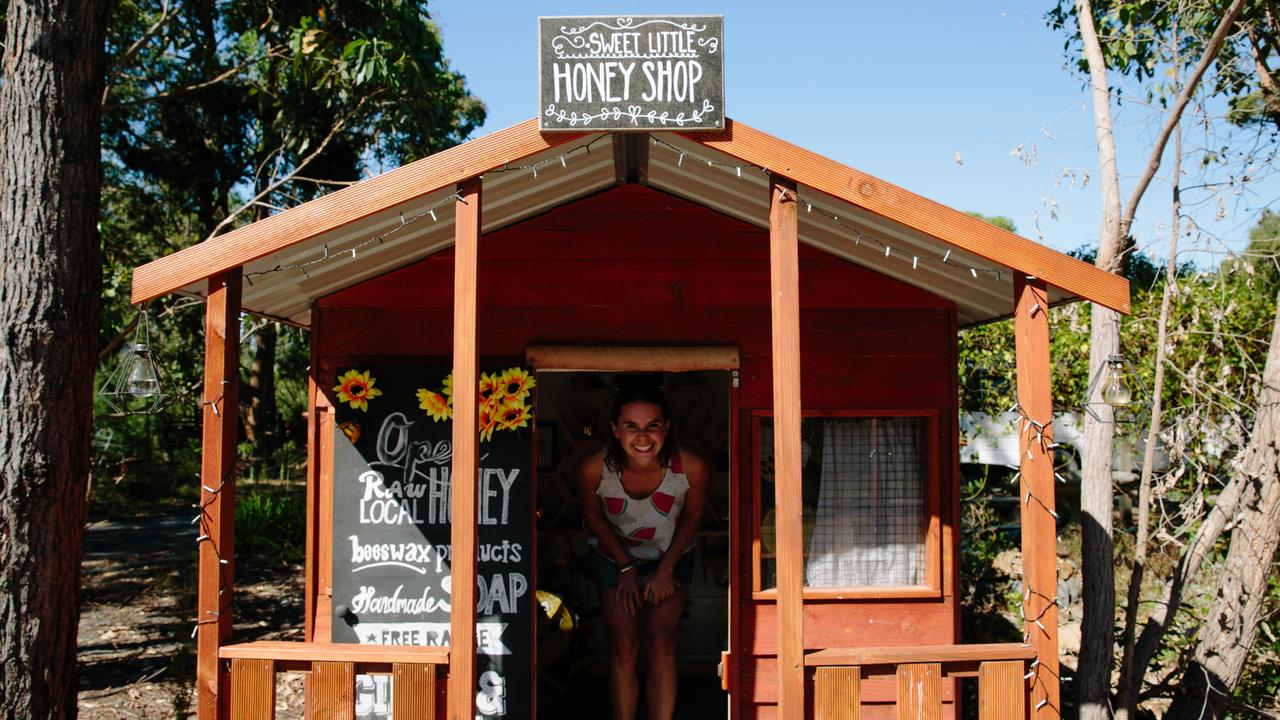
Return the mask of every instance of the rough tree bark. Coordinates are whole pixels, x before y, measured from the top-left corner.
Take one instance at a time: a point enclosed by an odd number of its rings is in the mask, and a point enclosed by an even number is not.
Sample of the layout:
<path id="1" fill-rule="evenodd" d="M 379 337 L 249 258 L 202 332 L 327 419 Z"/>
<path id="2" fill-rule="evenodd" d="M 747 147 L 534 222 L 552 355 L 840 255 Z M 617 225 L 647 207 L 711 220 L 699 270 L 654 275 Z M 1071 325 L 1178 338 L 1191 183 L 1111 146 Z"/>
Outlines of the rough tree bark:
<path id="1" fill-rule="evenodd" d="M 9 0 L 7 12 L 0 97 L 0 215 L 0 406 L 0 717 L 67 718 L 77 714 L 74 678 L 85 490 L 88 468 L 101 270 L 97 224 L 100 204 L 99 107 L 104 75 L 104 32 L 108 3 L 104 0 Z"/>
<path id="2" fill-rule="evenodd" d="M 1176 698 L 1166 717 L 1172 720 L 1185 720 L 1202 717 L 1225 717 L 1232 693 L 1238 684 L 1256 634 L 1273 565 L 1280 543 L 1280 360 L 1280 304 L 1279 300 L 1263 375 L 1263 386 L 1248 446 L 1235 467 L 1235 473 L 1243 478 L 1244 489 L 1226 556 L 1217 583 L 1215 597 L 1199 631 L 1193 657 L 1182 674 L 1182 694 Z"/>
<path id="3" fill-rule="evenodd" d="M 1081 647 L 1075 676 L 1076 696 L 1081 720 L 1100 720 L 1110 716 L 1109 704 L 1115 609 L 1112 526 L 1112 452 L 1114 433 L 1110 406 L 1097 406 L 1098 419 L 1086 413 L 1083 431 L 1081 506 L 1082 546 L 1082 596 L 1083 608 Z M 1090 0 L 1077 0 L 1076 7 L 1083 47 L 1090 74 L 1102 200 L 1102 214 L 1096 266 L 1112 272 L 1119 271 L 1128 233 L 1122 225 L 1120 188 L 1105 63 L 1094 24 Z M 1091 309 L 1090 374 L 1118 351 L 1120 314 L 1095 303 Z"/>
<path id="4" fill-rule="evenodd" d="M 249 405 L 245 418 L 245 439 L 254 444 L 254 453 L 260 461 L 265 461 L 278 445 L 280 431 L 274 381 L 277 337 L 277 326 L 272 320 L 267 322 L 257 333 L 255 338 L 256 352 L 249 370 Z"/>
<path id="5" fill-rule="evenodd" d="M 1095 413 L 1086 414 L 1083 435 L 1081 500 L 1083 601 L 1081 649 L 1076 675 L 1076 696 L 1081 720 L 1102 720 L 1111 716 L 1110 688 L 1115 628 L 1115 605 L 1112 527 L 1112 456 L 1114 432 L 1110 407 L 1095 404 Z M 1121 201 L 1106 62 L 1096 30 L 1091 0 L 1074 0 L 1083 53 L 1089 72 L 1099 163 L 1102 210 L 1097 266 L 1114 273 L 1123 269 L 1126 254 L 1132 246 L 1130 231 L 1137 208 L 1160 166 L 1166 146 L 1199 83 L 1218 54 L 1230 29 L 1245 6 L 1245 0 L 1233 0 L 1169 110 L 1126 205 Z M 1095 304 L 1091 314 L 1090 375 L 1096 373 L 1110 355 L 1119 353 L 1119 314 Z"/>

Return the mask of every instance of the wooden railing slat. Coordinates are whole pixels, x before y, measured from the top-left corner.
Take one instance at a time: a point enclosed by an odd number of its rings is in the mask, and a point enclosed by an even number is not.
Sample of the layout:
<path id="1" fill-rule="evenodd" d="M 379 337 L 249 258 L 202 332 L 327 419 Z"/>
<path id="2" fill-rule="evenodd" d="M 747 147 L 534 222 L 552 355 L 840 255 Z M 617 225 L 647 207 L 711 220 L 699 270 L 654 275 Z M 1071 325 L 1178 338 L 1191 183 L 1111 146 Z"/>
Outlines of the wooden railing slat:
<path id="1" fill-rule="evenodd" d="M 219 656 L 223 659 L 265 659 L 313 662 L 322 661 L 368 663 L 411 663 L 448 664 L 449 647 L 390 646 L 288 641 L 256 641 L 224 646 L 219 649 Z"/>
<path id="2" fill-rule="evenodd" d="M 1024 675 L 1024 663 L 1016 661 L 983 662 L 979 668 L 979 720 L 1023 720 L 1026 716 L 1026 704 L 1027 690 Z"/>
<path id="3" fill-rule="evenodd" d="M 315 662 L 311 675 L 312 697 L 315 702 L 315 707 L 309 715 L 316 720 L 355 720 L 355 668 L 353 662 Z"/>
<path id="4" fill-rule="evenodd" d="M 1035 648 L 1027 644 L 1013 643 L 995 643 L 991 644 L 903 646 L 889 647 L 836 647 L 808 652 L 805 657 L 805 664 L 810 666 L 875 665 L 891 665 L 922 662 L 981 662 L 1003 660 L 1033 660 L 1036 656 Z"/>
<path id="5" fill-rule="evenodd" d="M 860 673 L 857 667 L 818 667 L 815 677 L 815 720 L 861 720 L 861 711 Z"/>
<path id="6" fill-rule="evenodd" d="M 900 665 L 897 671 L 897 720 L 941 720 L 941 667 L 939 663 L 913 663 Z"/>
<path id="7" fill-rule="evenodd" d="M 410 718 L 414 720 L 435 720 L 435 691 L 436 667 L 432 665 L 395 663 L 392 670 L 392 678 L 393 718 Z"/>
<path id="8" fill-rule="evenodd" d="M 275 716 L 275 662 L 268 659 L 234 659 L 232 663 L 231 708 L 231 720 L 273 720 Z"/>

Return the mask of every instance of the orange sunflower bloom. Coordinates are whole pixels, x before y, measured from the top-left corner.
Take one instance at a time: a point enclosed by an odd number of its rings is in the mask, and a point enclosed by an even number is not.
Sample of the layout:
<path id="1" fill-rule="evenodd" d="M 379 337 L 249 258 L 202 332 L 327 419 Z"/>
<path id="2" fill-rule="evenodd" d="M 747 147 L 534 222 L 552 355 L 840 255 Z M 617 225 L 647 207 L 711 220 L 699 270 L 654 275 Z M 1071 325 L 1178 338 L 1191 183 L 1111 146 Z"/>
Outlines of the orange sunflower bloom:
<path id="1" fill-rule="evenodd" d="M 496 418 L 491 412 L 490 406 L 483 406 L 478 409 L 479 429 L 480 440 L 483 442 L 488 442 L 497 426 Z"/>
<path id="2" fill-rule="evenodd" d="M 516 402 L 505 402 L 499 406 L 497 416 L 497 426 L 499 430 L 515 430 L 521 427 L 527 427 L 530 416 L 528 405 L 517 400 Z"/>
<path id="3" fill-rule="evenodd" d="M 349 440 L 353 444 L 357 443 L 361 435 L 362 428 L 359 422 L 353 420 L 349 420 L 338 424 L 339 428 Z"/>
<path id="4" fill-rule="evenodd" d="M 447 404 L 452 408 L 453 396 L 453 374 L 451 373 L 443 380 L 443 386 L 442 393 L 446 399 Z"/>
<path id="5" fill-rule="evenodd" d="M 437 422 L 452 418 L 452 409 L 443 395 L 424 388 L 417 390 L 416 395 L 419 401 L 419 408 L 425 410 L 430 417 Z"/>
<path id="6" fill-rule="evenodd" d="M 374 387 L 375 379 L 370 376 L 370 370 L 362 373 L 355 369 L 350 369 L 339 378 L 339 384 L 332 389 L 338 393 L 339 401 L 349 403 L 352 409 L 368 411 L 368 401 L 381 395 L 382 391 Z"/>
<path id="7" fill-rule="evenodd" d="M 478 404 L 481 408 L 492 408 L 501 397 L 501 377 L 497 374 L 481 373 L 479 381 Z"/>
<path id="8" fill-rule="evenodd" d="M 501 392 L 508 403 L 514 400 L 522 400 L 527 397 L 536 383 L 534 377 L 525 369 L 518 367 L 508 368 L 500 377 L 499 384 Z"/>

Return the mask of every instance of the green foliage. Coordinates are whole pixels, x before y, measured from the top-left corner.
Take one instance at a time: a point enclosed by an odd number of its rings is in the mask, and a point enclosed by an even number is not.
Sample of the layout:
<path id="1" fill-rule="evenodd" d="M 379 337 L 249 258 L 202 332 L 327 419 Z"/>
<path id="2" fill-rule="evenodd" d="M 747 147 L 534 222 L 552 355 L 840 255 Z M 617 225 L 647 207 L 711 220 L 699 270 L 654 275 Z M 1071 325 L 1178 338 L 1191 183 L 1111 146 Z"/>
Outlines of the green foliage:
<path id="1" fill-rule="evenodd" d="M 1176 94 L 1170 68 L 1186 71 L 1198 63 L 1230 3 L 1226 0 L 1195 0 L 1173 3 L 1150 0 L 1095 0 L 1092 4 L 1094 20 L 1107 68 L 1142 82 L 1148 101 L 1166 105 Z M 1208 94 L 1224 99 L 1230 108 L 1229 119 L 1238 124 L 1261 122 L 1275 124 L 1280 120 L 1280 100 L 1272 89 L 1280 29 L 1271 2 L 1248 2 L 1231 28 L 1205 83 Z M 1083 76 L 1089 71 L 1082 55 L 1074 0 L 1059 0 L 1046 16 L 1047 23 L 1066 37 L 1064 48 L 1069 60 L 1075 63 Z M 1216 162 L 1218 153 L 1209 148 L 1204 158 Z"/>
<path id="2" fill-rule="evenodd" d="M 1016 225 L 1013 220 L 1005 216 L 987 216 L 974 211 L 965 213 L 975 218 L 982 220 L 1007 231 L 1017 233 Z"/>
<path id="3" fill-rule="evenodd" d="M 962 584 L 963 640 L 967 642 L 999 642 L 1020 640 L 1021 636 L 1017 627 L 1009 621 L 1018 614 L 1018 597 L 1015 579 L 997 569 L 997 559 L 1000 553 L 1018 548 L 1018 534 L 1000 526 L 1000 519 L 993 506 L 993 494 L 1001 492 L 1000 485 L 1007 485 L 1012 472 L 984 465 L 972 467 L 972 472 L 966 472 L 962 487 L 960 555 L 961 562 L 960 577 Z"/>
<path id="4" fill-rule="evenodd" d="M 237 499 L 235 510 L 235 535 L 237 552 L 265 559 L 300 562 L 304 559 L 306 522 L 305 509 L 305 497 L 296 492 L 270 492 L 263 489 L 241 494 Z"/>
<path id="5" fill-rule="evenodd" d="M 1251 245 L 1242 257 L 1233 257 L 1206 271 L 1188 265 L 1178 268 L 1169 325 L 1161 444 L 1172 460 L 1168 468 L 1155 476 L 1153 513 L 1169 541 L 1159 545 L 1147 562 L 1148 598 L 1154 595 L 1176 562 L 1180 539 L 1197 528 L 1209 500 L 1221 490 L 1251 430 L 1280 287 L 1276 263 L 1280 217 L 1268 212 L 1250 234 Z M 1001 580 L 989 566 L 1002 547 L 991 511 L 992 488 L 985 477 L 966 477 L 961 558 L 968 626 L 979 627 L 989 640 L 1001 627 L 986 625 L 1000 609 Z M 967 411 L 1003 412 L 1015 397 L 1012 322 L 1006 320 L 964 330 L 959 339 L 961 408 Z M 1159 311 L 1167 276 L 1153 261 L 1137 255 L 1128 265 L 1132 292 L 1132 311 L 1121 327 L 1121 347 L 1145 388 L 1153 388 Z M 1053 309 L 1050 315 L 1053 360 L 1053 395 L 1057 411 L 1079 411 L 1088 381 L 1089 306 L 1079 303 Z M 1254 654 L 1235 699 L 1269 708 L 1280 682 L 1280 655 L 1275 618 L 1280 609 L 1280 586 L 1273 580 L 1268 602 L 1268 620 L 1259 628 Z M 1174 619 L 1158 659 L 1166 668 L 1178 663 L 1195 638 L 1201 612 L 1212 592 L 1190 591 L 1187 604 Z M 1147 431 L 1145 422 L 1119 428 L 1117 442 L 1134 445 Z M 1117 559 L 1130 557 L 1132 540 L 1122 533 L 1117 539 Z"/>
<path id="6" fill-rule="evenodd" d="M 444 56 L 441 35 L 424 2 L 401 0 L 340 0 L 319 5 L 285 0 L 234 0 L 218 4 L 155 0 L 124 0 L 114 6 L 106 43 L 109 66 L 103 118 L 103 309 L 100 328 L 101 346 L 110 347 L 138 316 L 129 299 L 131 269 L 241 223 L 315 197 L 329 188 L 462 142 L 484 120 L 485 110 Z M 200 302 L 168 296 L 150 304 L 151 344 L 178 395 L 160 417 L 112 417 L 105 407 L 96 407 L 95 512 L 129 512 L 144 502 L 190 502 L 196 493 L 202 387 L 203 315 Z M 242 476 L 296 477 L 304 444 L 309 343 L 305 332 L 280 325 L 275 334 L 274 396 L 279 412 L 267 413 L 272 426 L 256 429 L 271 443 L 245 452 Z M 261 320 L 245 320 L 242 365 L 248 369 L 260 349 L 252 333 Z M 98 386 L 114 366 L 114 356 L 103 360 Z M 242 410 L 252 399 L 252 389 L 241 383 Z M 243 206 L 250 210 L 231 221 L 230 214 Z M 257 206 L 246 202 L 261 193 Z"/>

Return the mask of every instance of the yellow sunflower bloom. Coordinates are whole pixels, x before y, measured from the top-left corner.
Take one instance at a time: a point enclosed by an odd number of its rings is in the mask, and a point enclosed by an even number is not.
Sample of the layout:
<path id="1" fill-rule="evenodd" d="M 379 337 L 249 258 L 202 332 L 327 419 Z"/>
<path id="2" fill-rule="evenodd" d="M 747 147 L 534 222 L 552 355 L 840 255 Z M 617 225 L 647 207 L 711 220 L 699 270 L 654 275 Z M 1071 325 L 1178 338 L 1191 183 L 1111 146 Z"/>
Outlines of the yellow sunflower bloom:
<path id="1" fill-rule="evenodd" d="M 442 393 L 446 399 L 448 405 L 452 408 L 453 396 L 453 374 L 451 373 L 443 380 L 443 386 Z"/>
<path id="2" fill-rule="evenodd" d="M 339 402 L 348 402 L 352 409 L 368 410 L 368 401 L 381 395 L 382 391 L 374 387 L 375 379 L 370 376 L 370 370 L 362 373 L 355 369 L 350 369 L 339 378 L 339 384 L 332 389 L 338 393 Z"/>
<path id="3" fill-rule="evenodd" d="M 527 427 L 530 416 L 528 405 L 522 402 L 518 401 L 513 403 L 509 402 L 500 405 L 496 417 L 498 430 L 514 430 L 521 427 Z"/>
<path id="4" fill-rule="evenodd" d="M 425 410 L 430 417 L 437 422 L 452 418 L 452 410 L 443 395 L 426 389 L 419 389 L 416 393 L 419 403 L 419 408 Z"/>
<path id="5" fill-rule="evenodd" d="M 502 394 L 508 402 L 512 400 L 522 400 L 528 396 L 535 385 L 535 378 L 525 369 L 518 367 L 512 367 L 505 371 L 499 379 L 499 385 Z"/>

